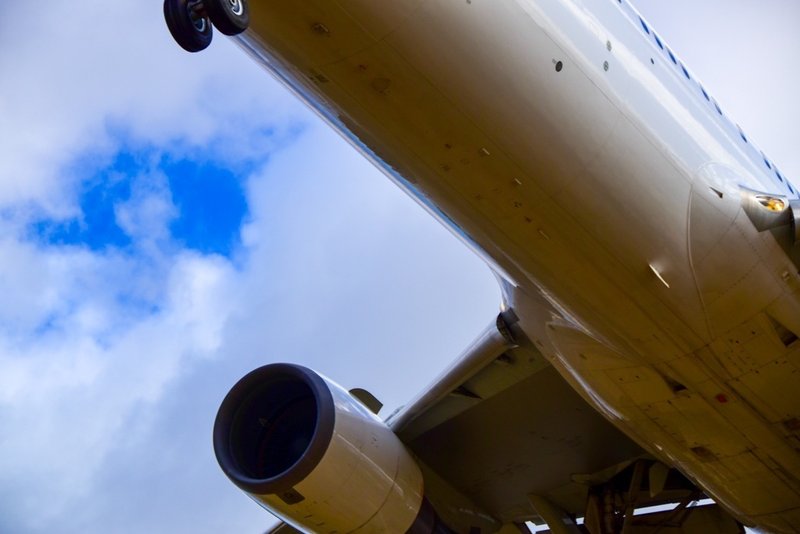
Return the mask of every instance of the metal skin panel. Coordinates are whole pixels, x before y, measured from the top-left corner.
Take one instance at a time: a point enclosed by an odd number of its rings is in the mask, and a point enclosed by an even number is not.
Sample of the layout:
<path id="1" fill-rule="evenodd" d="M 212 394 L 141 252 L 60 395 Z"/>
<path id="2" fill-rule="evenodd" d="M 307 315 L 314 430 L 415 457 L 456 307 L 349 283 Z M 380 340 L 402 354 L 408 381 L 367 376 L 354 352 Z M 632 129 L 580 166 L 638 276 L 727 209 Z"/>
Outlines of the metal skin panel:
<path id="1" fill-rule="evenodd" d="M 762 192 L 774 186 L 759 159 L 743 149 L 736 127 L 706 106 L 697 88 L 661 58 L 657 49 L 613 1 L 551 0 L 433 1 L 400 0 L 387 10 L 384 3 L 262 0 L 252 7 L 252 29 L 240 42 L 401 186 L 487 260 L 517 290 L 512 306 L 521 316 L 520 326 L 563 378 L 591 405 L 647 450 L 687 474 L 745 522 L 779 532 L 795 531 L 789 520 L 800 508 L 800 481 L 796 479 L 798 453 L 794 439 L 768 423 L 769 398 L 757 404 L 732 386 L 764 390 L 765 385 L 726 374 L 732 365 L 725 346 L 739 328 L 767 312 L 786 327 L 796 328 L 800 295 L 798 271 L 769 232 L 760 233 L 725 191 L 743 185 Z M 547 332 L 549 324 L 582 333 L 604 351 L 616 354 L 647 377 L 661 376 L 675 397 L 644 387 L 624 373 L 615 376 L 581 358 Z M 793 374 L 798 365 L 778 346 L 766 362 L 786 360 Z M 498 470 L 485 487 L 496 487 L 516 471 Z M 786 396 L 800 384 L 795 378 L 774 383 Z M 733 169 L 730 174 L 705 172 L 710 164 Z M 736 429 L 736 446 L 726 445 L 730 427 Z M 721 424 L 698 425 L 704 414 Z M 764 499 L 766 486 L 781 499 Z M 538 483 L 537 473 L 530 470 L 528 484 Z M 440 435 L 442 440 L 461 440 L 457 434 Z M 487 447 L 482 454 L 497 455 L 499 449 Z M 740 477 L 738 468 L 746 459 L 748 468 Z"/>

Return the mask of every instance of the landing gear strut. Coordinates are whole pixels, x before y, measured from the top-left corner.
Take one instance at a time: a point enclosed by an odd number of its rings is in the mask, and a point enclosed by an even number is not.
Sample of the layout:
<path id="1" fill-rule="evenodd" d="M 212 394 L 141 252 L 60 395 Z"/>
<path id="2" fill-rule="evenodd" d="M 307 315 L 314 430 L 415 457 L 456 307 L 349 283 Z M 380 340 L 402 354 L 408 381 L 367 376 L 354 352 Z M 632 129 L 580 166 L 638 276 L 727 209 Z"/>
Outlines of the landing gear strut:
<path id="1" fill-rule="evenodd" d="M 212 40 L 212 24 L 222 33 L 230 36 L 239 34 L 246 30 L 249 24 L 249 11 L 248 0 L 164 0 L 164 14 L 167 25 L 174 39 L 181 47 L 190 52 L 198 52 L 208 47 Z"/>

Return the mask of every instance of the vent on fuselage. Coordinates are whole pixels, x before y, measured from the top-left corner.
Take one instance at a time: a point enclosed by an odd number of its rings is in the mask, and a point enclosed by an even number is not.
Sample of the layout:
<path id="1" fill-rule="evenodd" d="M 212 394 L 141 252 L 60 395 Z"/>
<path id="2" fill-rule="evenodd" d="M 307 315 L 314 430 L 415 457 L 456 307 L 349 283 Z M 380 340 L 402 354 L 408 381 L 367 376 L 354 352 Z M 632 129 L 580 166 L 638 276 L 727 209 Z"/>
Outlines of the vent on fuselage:
<path id="1" fill-rule="evenodd" d="M 798 340 L 798 335 L 796 334 L 780 322 L 771 316 L 767 315 L 775 332 L 778 336 L 781 341 L 787 348 L 789 347 Z"/>

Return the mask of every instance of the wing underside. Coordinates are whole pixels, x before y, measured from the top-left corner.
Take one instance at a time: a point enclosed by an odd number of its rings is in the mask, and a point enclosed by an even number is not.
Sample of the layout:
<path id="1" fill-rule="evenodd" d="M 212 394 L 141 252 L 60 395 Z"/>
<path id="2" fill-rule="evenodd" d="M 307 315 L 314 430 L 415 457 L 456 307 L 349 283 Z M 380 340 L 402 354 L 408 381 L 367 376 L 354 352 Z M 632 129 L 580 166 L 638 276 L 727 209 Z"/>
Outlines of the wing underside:
<path id="1" fill-rule="evenodd" d="M 423 464 L 489 514 L 505 523 L 541 519 L 532 506 L 530 496 L 543 497 L 565 512 L 578 516 L 585 512 L 588 489 L 594 481 L 612 476 L 645 455 L 641 448 L 614 427 L 578 395 L 513 324 L 513 313 L 501 315 L 456 362 L 452 367 L 436 380 L 429 390 L 389 420 L 395 431 Z M 464 361 L 471 363 L 465 371 Z"/>

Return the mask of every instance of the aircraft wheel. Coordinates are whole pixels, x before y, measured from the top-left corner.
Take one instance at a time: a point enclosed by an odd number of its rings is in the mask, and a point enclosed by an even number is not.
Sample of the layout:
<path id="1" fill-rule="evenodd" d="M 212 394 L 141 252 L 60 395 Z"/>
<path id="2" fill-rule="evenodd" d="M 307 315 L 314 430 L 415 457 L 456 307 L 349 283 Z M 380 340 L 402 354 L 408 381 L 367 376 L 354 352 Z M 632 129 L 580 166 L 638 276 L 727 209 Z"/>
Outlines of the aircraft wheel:
<path id="1" fill-rule="evenodd" d="M 208 47 L 213 37 L 211 21 L 198 6 L 199 2 L 187 0 L 164 0 L 164 14 L 167 25 L 174 39 L 181 47 L 190 52 L 198 52 Z"/>
<path id="2" fill-rule="evenodd" d="M 229 36 L 233 36 L 244 32 L 247 28 L 249 24 L 249 11 L 248 0 L 204 0 L 204 6 L 214 26 L 222 33 Z"/>

